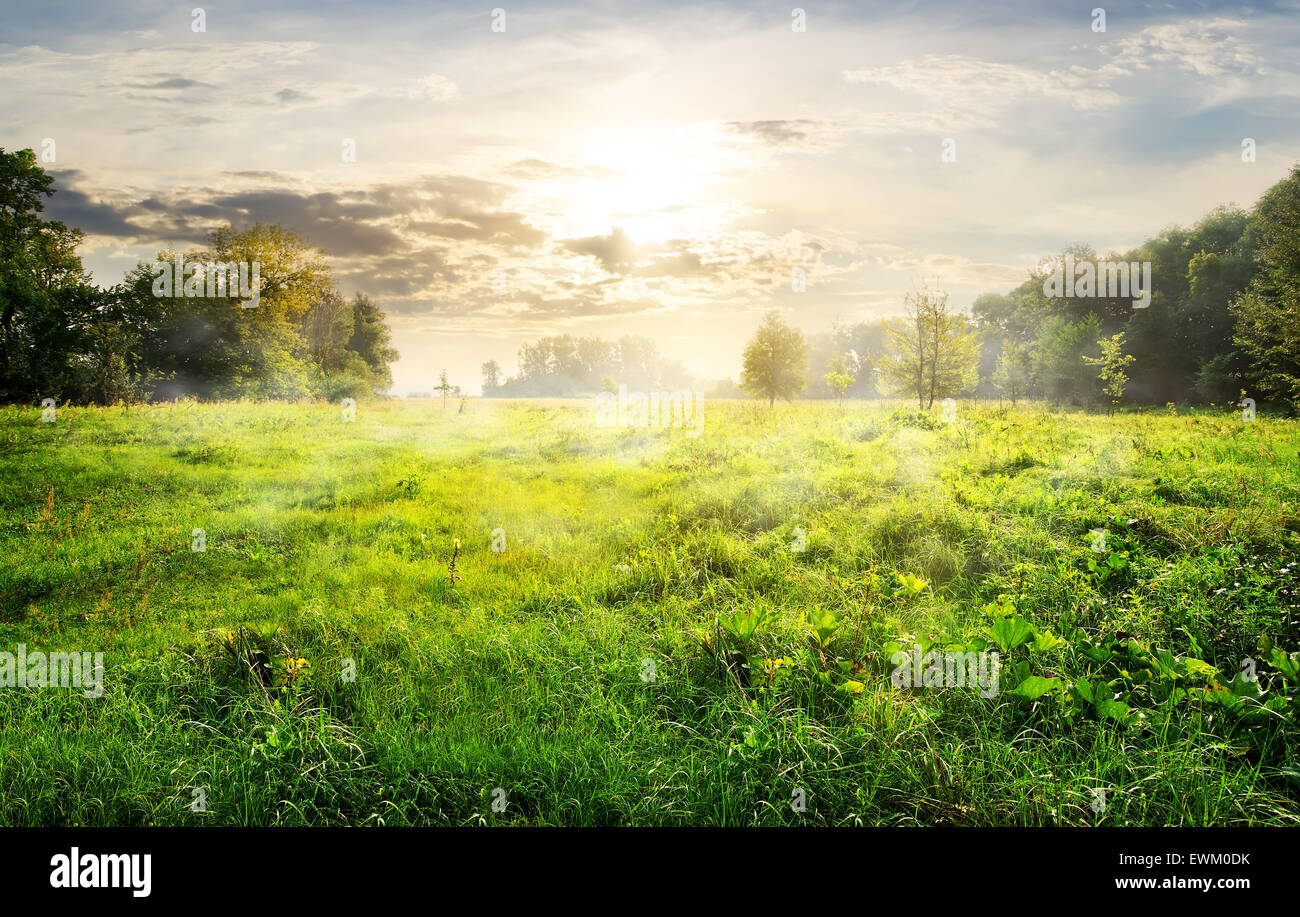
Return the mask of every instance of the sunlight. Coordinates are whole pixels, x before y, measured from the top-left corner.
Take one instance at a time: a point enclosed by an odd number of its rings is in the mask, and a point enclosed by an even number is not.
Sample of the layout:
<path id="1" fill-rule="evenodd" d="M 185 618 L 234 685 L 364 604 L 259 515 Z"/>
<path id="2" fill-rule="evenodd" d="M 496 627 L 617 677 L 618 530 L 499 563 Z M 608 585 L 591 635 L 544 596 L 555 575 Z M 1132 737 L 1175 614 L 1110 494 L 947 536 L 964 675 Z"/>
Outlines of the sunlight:
<path id="1" fill-rule="evenodd" d="M 658 245 L 673 239 L 697 238 L 719 229 L 725 209 L 706 205 L 709 188 L 720 180 L 718 172 L 724 164 L 721 150 L 698 134 L 680 130 L 664 133 L 619 134 L 595 140 L 584 160 L 586 175 L 550 183 L 543 193 L 563 203 L 555 231 L 568 236 L 603 235 L 620 226 L 637 245 Z"/>

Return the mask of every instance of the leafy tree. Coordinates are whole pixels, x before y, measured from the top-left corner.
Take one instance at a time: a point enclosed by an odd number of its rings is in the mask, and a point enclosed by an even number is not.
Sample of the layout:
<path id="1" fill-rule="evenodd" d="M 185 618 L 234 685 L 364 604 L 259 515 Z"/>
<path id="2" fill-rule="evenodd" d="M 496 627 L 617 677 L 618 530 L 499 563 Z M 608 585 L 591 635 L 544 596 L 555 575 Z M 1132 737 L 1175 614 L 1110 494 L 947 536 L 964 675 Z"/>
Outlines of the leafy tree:
<path id="1" fill-rule="evenodd" d="M 309 351 L 327 374 L 341 369 L 346 361 L 349 341 L 353 334 L 355 318 L 353 305 L 349 303 L 334 289 L 330 287 L 309 309 L 303 321 L 302 333 Z"/>
<path id="2" fill-rule="evenodd" d="M 880 361 L 880 367 L 889 383 L 897 392 L 915 394 L 919 407 L 923 408 L 927 387 L 925 382 L 927 370 L 927 318 L 914 299 L 912 293 L 908 293 L 906 301 L 904 318 L 896 322 L 885 321 L 888 338 L 887 349 Z"/>
<path id="3" fill-rule="evenodd" d="M 386 320 L 386 315 L 364 293 L 356 293 L 352 304 L 353 320 L 352 333 L 347 343 L 347 348 L 358 355 L 379 383 L 377 387 L 387 390 L 392 384 L 390 364 L 398 359 L 399 353 L 390 346 L 391 332 Z"/>
<path id="4" fill-rule="evenodd" d="M 916 395 L 919 409 L 929 409 L 937 398 L 951 397 L 975 384 L 979 357 L 975 335 L 963 316 L 947 311 L 948 293 L 922 287 L 905 295 L 905 315 L 903 321 L 887 325 L 891 348 L 880 363 L 895 389 Z"/>
<path id="5" fill-rule="evenodd" d="M 803 391 L 806 384 L 807 346 L 803 334 L 785 323 L 775 309 L 765 314 L 755 335 L 744 350 L 741 380 L 742 389 L 753 396 L 768 398 L 770 408 L 777 397 L 788 401 Z"/>
<path id="6" fill-rule="evenodd" d="M 58 221 L 43 219 L 44 200 L 55 192 L 53 178 L 44 171 L 30 148 L 7 153 L 0 147 L 0 400 L 24 400 L 40 395 L 59 396 L 71 382 L 74 372 L 72 362 L 85 328 L 95 320 L 97 299 L 75 251 L 83 235 Z"/>
<path id="7" fill-rule="evenodd" d="M 1094 314 L 1073 322 L 1065 317 L 1052 317 L 1044 323 L 1032 360 L 1034 380 L 1045 395 L 1058 402 L 1084 403 L 1089 399 L 1095 377 L 1087 369 L 1083 361 L 1084 354 L 1093 355 L 1101 327 L 1100 319 Z"/>
<path id="8" fill-rule="evenodd" d="M 848 374 L 845 355 L 840 352 L 832 356 L 827 365 L 827 372 L 824 377 L 826 384 L 842 407 L 843 399 L 847 390 L 855 380 L 853 376 Z"/>
<path id="9" fill-rule="evenodd" d="M 1300 407 L 1300 166 L 1296 166 L 1288 177 L 1268 190 L 1256 205 L 1254 217 L 1258 241 L 1259 272 L 1254 277 L 1247 292 L 1238 299 L 1235 306 L 1237 323 L 1234 340 L 1253 360 L 1251 375 L 1262 394 L 1287 401 L 1293 408 Z"/>
<path id="10" fill-rule="evenodd" d="M 1098 380 L 1103 384 L 1103 393 L 1108 397 L 1108 414 L 1112 414 L 1123 398 L 1124 392 L 1129 380 L 1126 370 L 1135 360 L 1134 356 L 1123 353 L 1124 333 L 1120 332 L 1107 339 L 1103 338 L 1097 342 L 1101 350 L 1101 357 L 1083 356 L 1082 360 L 1085 365 L 1099 367 Z"/>
<path id="11" fill-rule="evenodd" d="M 1027 393 L 1031 375 L 1030 366 L 1030 354 L 1025 346 L 1014 341 L 1010 341 L 1005 343 L 999 356 L 992 378 L 996 390 L 1009 397 L 1014 407 L 1018 399 Z"/>
<path id="12" fill-rule="evenodd" d="M 131 369 L 139 339 L 137 333 L 128 325 L 115 321 L 97 321 L 87 329 L 80 352 L 75 359 L 74 385 L 78 396 L 82 400 L 101 405 L 128 403 L 139 399 L 140 386 Z"/>
<path id="13" fill-rule="evenodd" d="M 883 351 L 886 338 L 884 321 L 875 321 L 845 325 L 836 323 L 832 330 L 832 349 L 846 356 L 847 373 L 855 378 L 855 382 L 848 389 L 849 394 L 866 397 L 879 393 L 876 384 L 877 355 Z"/>
<path id="14" fill-rule="evenodd" d="M 501 368 L 499 364 L 496 360 L 490 360 L 481 364 L 481 371 L 483 379 L 482 386 L 482 393 L 486 396 L 496 391 L 501 386 Z"/>

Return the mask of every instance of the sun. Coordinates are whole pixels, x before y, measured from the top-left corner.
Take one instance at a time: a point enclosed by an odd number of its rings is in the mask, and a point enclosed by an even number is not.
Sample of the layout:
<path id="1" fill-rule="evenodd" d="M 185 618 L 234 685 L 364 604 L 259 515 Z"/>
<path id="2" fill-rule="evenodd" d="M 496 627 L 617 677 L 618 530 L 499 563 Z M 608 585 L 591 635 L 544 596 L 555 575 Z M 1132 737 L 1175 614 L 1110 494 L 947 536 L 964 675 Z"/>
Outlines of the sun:
<path id="1" fill-rule="evenodd" d="M 573 175 L 551 182 L 542 192 L 557 205 L 555 232 L 565 237 L 604 235 L 619 227 L 638 245 L 657 245 L 673 240 L 689 240 L 713 233 L 727 208 L 719 206 L 713 189 L 721 181 L 722 165 L 718 150 L 689 131 L 676 130 L 654 133 L 623 132 L 594 139 L 577 161 L 583 164 Z"/>

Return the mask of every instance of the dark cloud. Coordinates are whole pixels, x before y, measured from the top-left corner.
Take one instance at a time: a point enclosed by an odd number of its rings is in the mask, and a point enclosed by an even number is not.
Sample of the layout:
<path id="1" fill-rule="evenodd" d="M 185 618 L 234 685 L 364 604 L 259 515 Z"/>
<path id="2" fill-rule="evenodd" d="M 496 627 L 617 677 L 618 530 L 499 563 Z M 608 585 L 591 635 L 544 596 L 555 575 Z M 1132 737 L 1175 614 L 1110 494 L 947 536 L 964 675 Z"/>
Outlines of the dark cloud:
<path id="1" fill-rule="evenodd" d="M 133 83 L 125 84 L 131 88 L 150 90 L 174 90 L 196 88 L 215 88 L 210 84 L 179 76 L 172 76 L 149 83 Z"/>
<path id="2" fill-rule="evenodd" d="M 692 252 L 684 252 L 677 255 L 654 259 L 646 266 L 639 268 L 635 271 L 636 276 L 647 277 L 672 277 L 703 276 L 711 273 L 712 269 L 703 264 L 699 255 Z"/>
<path id="3" fill-rule="evenodd" d="M 727 127 L 735 133 L 754 137 L 772 145 L 778 145 L 800 142 L 808 138 L 809 134 L 819 126 L 819 122 L 806 119 L 786 120 L 733 121 L 725 123 Z"/>
<path id="4" fill-rule="evenodd" d="M 46 199 L 45 212 L 49 218 L 59 220 L 71 227 L 83 230 L 88 234 L 116 237 L 135 237 L 141 233 L 141 229 L 127 222 L 127 215 L 114 205 L 95 200 L 85 193 L 69 186 L 77 182 L 81 174 L 78 170 L 51 171 L 55 181 L 55 194 Z"/>
<path id="5" fill-rule="evenodd" d="M 443 251 L 422 251 L 418 258 L 401 256 L 370 260 L 361 266 L 334 271 L 341 285 L 347 288 L 363 289 L 372 295 L 404 299 L 441 284 L 455 284 L 463 282 L 461 276 L 447 264 Z M 408 314 L 425 308 L 412 303 L 400 302 L 384 307 L 395 314 Z"/>
<path id="6" fill-rule="evenodd" d="M 577 254 L 589 255 L 595 258 L 607 272 L 621 274 L 626 273 L 634 267 L 637 259 L 637 249 L 622 228 L 614 228 L 608 236 L 597 236 L 561 241 L 566 249 Z"/>
<path id="7" fill-rule="evenodd" d="M 52 200 L 51 214 L 89 233 L 146 242 L 205 242 L 211 230 L 227 223 L 240 229 L 257 222 L 271 222 L 298 231 L 329 255 L 340 257 L 374 257 L 422 250 L 420 235 L 513 248 L 537 248 L 546 241 L 545 233 L 527 223 L 521 214 L 497 208 L 511 189 L 483 180 L 452 176 L 427 177 L 414 182 L 338 192 L 306 192 L 276 188 L 254 188 L 231 192 L 208 189 L 127 201 L 125 193 L 115 193 L 113 202 L 94 200 L 79 188 L 85 176 L 71 170 L 57 175 L 60 190 Z M 284 179 L 272 172 L 247 171 L 227 174 L 258 180 Z"/>

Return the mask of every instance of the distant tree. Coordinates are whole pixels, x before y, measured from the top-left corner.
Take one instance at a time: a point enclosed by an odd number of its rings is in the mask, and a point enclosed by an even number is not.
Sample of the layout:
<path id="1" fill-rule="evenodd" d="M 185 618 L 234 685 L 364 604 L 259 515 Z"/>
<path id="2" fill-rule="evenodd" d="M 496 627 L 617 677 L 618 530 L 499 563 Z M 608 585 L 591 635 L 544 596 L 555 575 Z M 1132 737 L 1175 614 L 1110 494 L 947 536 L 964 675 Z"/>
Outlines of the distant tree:
<path id="1" fill-rule="evenodd" d="M 832 328 L 832 342 L 834 351 L 844 353 L 846 360 L 846 373 L 856 378 L 846 394 L 866 396 L 878 393 L 876 383 L 878 366 L 874 355 L 882 352 L 886 338 L 884 322 L 879 321 L 845 325 L 837 322 Z"/>
<path id="2" fill-rule="evenodd" d="M 924 286 L 905 295 L 905 314 L 901 321 L 887 324 L 889 350 L 879 363 L 896 390 L 916 395 L 919 409 L 930 409 L 935 400 L 958 394 L 976 383 L 979 355 L 976 337 L 964 316 L 948 312 L 946 292 L 934 291 Z"/>
<path id="3" fill-rule="evenodd" d="M 1027 347 L 1014 341 L 1009 341 L 1004 344 L 991 380 L 998 391 L 1010 398 L 1014 407 L 1018 398 L 1024 396 L 1028 389 L 1030 378 L 1030 359 Z"/>
<path id="4" fill-rule="evenodd" d="M 1113 335 L 1108 339 L 1103 338 L 1097 342 L 1101 350 L 1101 357 L 1082 356 L 1082 360 L 1085 365 L 1099 368 L 1098 379 L 1108 400 L 1108 414 L 1112 414 L 1123 398 L 1124 392 L 1129 380 L 1126 370 L 1135 360 L 1134 356 L 1123 353 L 1124 332 Z"/>
<path id="5" fill-rule="evenodd" d="M 715 399 L 734 399 L 743 397 L 745 393 L 735 381 L 729 377 L 723 379 L 717 380 L 714 384 L 707 392 L 707 397 Z"/>
<path id="6" fill-rule="evenodd" d="M 600 391 L 604 393 L 618 394 L 618 384 L 614 377 L 607 375 L 601 378 L 600 387 Z"/>
<path id="7" fill-rule="evenodd" d="M 457 387 L 449 383 L 447 372 L 444 368 L 440 374 L 440 384 L 433 389 L 442 393 L 442 404 L 444 411 L 448 395 L 455 391 Z"/>
<path id="8" fill-rule="evenodd" d="M 1288 177 L 1271 187 L 1255 206 L 1254 221 L 1258 242 L 1259 271 L 1253 279 L 1247 292 L 1235 302 L 1237 322 L 1234 340 L 1254 361 L 1251 376 L 1261 393 L 1286 401 L 1294 408 L 1300 408 L 1300 166 L 1296 166 Z"/>
<path id="9" fill-rule="evenodd" d="M 783 322 L 775 309 L 765 314 L 754 337 L 744 349 L 741 388 L 755 397 L 767 397 L 770 408 L 777 397 L 788 400 L 802 392 L 806 384 L 807 346 L 802 333 Z"/>
<path id="10" fill-rule="evenodd" d="M 485 396 L 490 394 L 500 387 L 501 383 L 501 368 L 498 362 L 493 359 L 481 364 L 481 371 L 483 379 L 482 386 L 482 391 Z"/>
<path id="11" fill-rule="evenodd" d="M 841 406 L 846 392 L 855 380 L 854 376 L 848 374 L 846 356 L 842 353 L 835 353 L 827 363 L 827 372 L 823 377 L 829 389 Z"/>

